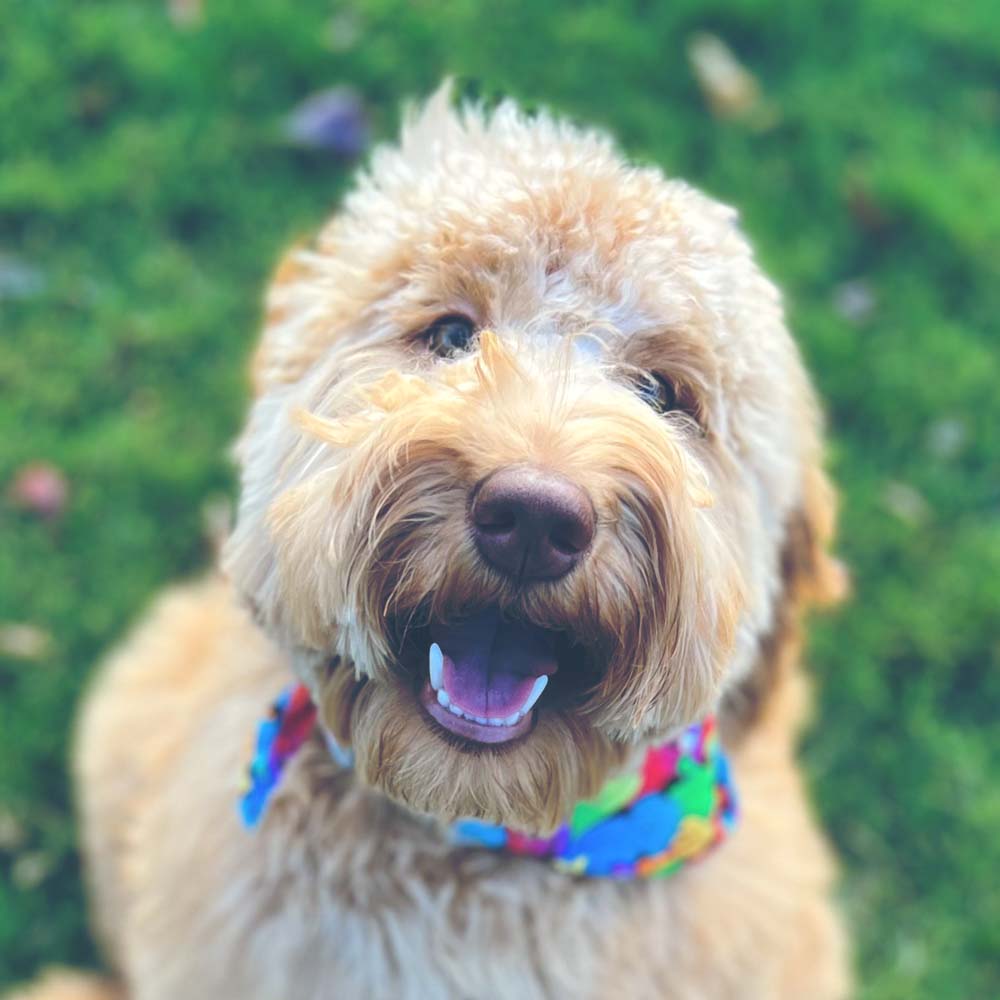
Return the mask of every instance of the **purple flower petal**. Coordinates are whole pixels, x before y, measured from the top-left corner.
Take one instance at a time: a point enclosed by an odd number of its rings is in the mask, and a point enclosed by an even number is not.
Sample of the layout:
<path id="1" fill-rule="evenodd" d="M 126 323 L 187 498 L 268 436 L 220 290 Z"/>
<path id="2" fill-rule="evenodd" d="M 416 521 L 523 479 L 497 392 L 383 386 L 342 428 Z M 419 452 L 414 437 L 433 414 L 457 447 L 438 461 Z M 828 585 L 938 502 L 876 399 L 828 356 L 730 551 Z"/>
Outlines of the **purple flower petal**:
<path id="1" fill-rule="evenodd" d="M 309 148 L 326 150 L 341 158 L 352 159 L 362 154 L 369 144 L 370 131 L 367 113 L 360 95 L 348 87 L 337 87 L 311 95 L 294 109 L 287 121 L 286 134 L 293 143 Z"/>

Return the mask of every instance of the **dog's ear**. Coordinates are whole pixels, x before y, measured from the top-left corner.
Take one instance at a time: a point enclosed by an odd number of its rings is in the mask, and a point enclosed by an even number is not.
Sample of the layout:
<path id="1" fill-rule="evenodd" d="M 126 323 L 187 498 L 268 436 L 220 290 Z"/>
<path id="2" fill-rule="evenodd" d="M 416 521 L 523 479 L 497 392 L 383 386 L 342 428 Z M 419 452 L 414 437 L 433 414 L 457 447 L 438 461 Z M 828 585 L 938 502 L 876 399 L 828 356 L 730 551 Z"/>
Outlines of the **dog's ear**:
<path id="1" fill-rule="evenodd" d="M 323 312 L 317 302 L 316 259 L 308 243 L 303 241 L 289 248 L 279 262 L 271 278 L 264 303 L 264 328 L 250 364 L 250 381 L 254 396 L 261 396 L 271 388 L 297 381 L 321 352 L 327 338 L 322 335 L 325 327 Z"/>
<path id="2" fill-rule="evenodd" d="M 252 391 L 255 397 L 262 395 L 274 380 L 277 366 L 272 331 L 288 318 L 291 309 L 280 301 L 281 293 L 290 289 L 298 276 L 299 267 L 296 262 L 294 250 L 288 250 L 282 257 L 269 282 L 265 300 L 263 330 L 253 354 L 250 366 L 250 375 Z"/>
<path id="3" fill-rule="evenodd" d="M 835 492 L 820 462 L 811 462 L 805 473 L 801 504 L 793 510 L 787 521 L 785 539 L 782 555 L 782 573 L 787 596 L 799 604 L 825 606 L 835 604 L 846 596 L 849 584 L 847 571 L 841 562 L 831 555 L 830 548 L 835 532 L 837 505 Z"/>
<path id="4" fill-rule="evenodd" d="M 782 595 L 778 602 L 772 629 L 760 639 L 758 656 L 754 668 L 737 684 L 725 693 L 722 717 L 729 740 L 735 741 L 768 714 L 773 718 L 783 719 L 786 733 L 796 732 L 806 710 L 806 692 L 794 671 L 801 643 L 801 624 L 803 612 L 810 606 L 829 606 L 844 598 L 850 588 L 846 568 L 830 552 L 836 521 L 836 495 L 819 462 L 809 463 L 804 478 L 801 501 L 786 520 L 785 538 L 781 554 Z M 786 727 L 787 719 L 794 719 L 794 726 Z"/>

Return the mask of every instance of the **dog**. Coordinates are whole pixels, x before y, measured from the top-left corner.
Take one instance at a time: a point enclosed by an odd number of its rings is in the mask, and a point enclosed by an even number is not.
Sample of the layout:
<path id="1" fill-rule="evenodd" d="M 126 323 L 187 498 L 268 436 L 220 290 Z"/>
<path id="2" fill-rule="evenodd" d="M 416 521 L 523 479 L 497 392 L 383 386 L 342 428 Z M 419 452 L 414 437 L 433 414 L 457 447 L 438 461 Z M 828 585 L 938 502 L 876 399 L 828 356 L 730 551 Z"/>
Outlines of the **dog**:
<path id="1" fill-rule="evenodd" d="M 167 594 L 99 674 L 83 710 L 74 757 L 94 922 L 114 979 L 53 973 L 22 996 L 151 1000 L 251 998 L 838 998 L 850 991 L 848 944 L 831 896 L 835 865 L 808 805 L 794 752 L 807 701 L 799 654 L 803 612 L 844 594 L 844 573 L 830 552 L 836 505 L 823 465 L 821 413 L 774 287 L 758 268 L 733 211 L 652 167 L 629 166 L 605 136 L 508 104 L 454 108 L 446 88 L 406 118 L 398 145 L 378 149 L 343 206 L 312 244 L 292 250 L 277 269 L 252 370 L 253 406 L 235 451 L 242 474 L 238 513 L 217 574 Z M 648 762 L 685 759 L 709 777 L 705 801 L 723 811 L 683 819 L 684 845 L 644 856 L 629 838 L 656 842 L 666 806 L 659 790 L 610 802 Z M 259 734 L 287 719 L 288 701 L 258 730 L 271 702 L 294 680 L 310 724 L 271 788 L 254 830 L 240 825 L 238 783 Z M 610 811 L 601 845 L 583 852 L 576 822 L 595 801 Z"/>

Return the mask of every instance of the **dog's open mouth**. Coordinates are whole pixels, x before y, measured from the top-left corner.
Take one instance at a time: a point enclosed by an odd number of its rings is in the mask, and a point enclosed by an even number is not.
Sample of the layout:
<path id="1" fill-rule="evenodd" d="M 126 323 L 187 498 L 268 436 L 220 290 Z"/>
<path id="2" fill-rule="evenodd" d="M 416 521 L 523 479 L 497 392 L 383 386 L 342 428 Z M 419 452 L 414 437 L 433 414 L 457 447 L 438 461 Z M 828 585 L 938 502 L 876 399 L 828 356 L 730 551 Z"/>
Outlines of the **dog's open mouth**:
<path id="1" fill-rule="evenodd" d="M 537 703 L 558 667 L 561 634 L 527 622 L 506 620 L 497 608 L 488 608 L 458 623 L 430 625 L 426 679 L 420 692 L 420 702 L 437 724 L 458 737 L 481 744 L 503 743 L 525 735 L 533 725 Z"/>

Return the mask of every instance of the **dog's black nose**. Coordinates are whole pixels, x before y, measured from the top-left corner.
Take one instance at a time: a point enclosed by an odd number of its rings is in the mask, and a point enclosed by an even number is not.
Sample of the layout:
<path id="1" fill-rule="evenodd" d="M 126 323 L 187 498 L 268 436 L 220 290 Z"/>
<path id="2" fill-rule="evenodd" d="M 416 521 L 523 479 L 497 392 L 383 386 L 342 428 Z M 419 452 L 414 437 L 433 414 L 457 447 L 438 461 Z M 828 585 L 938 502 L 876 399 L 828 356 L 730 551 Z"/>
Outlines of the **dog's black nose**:
<path id="1" fill-rule="evenodd" d="M 487 562 L 510 577 L 525 581 L 559 578 L 569 572 L 578 562 L 592 541 L 595 528 L 595 512 L 589 497 L 583 489 L 565 477 L 532 466 L 515 466 L 498 470 L 483 480 L 475 494 L 470 513 L 473 534 L 479 551 Z"/>

